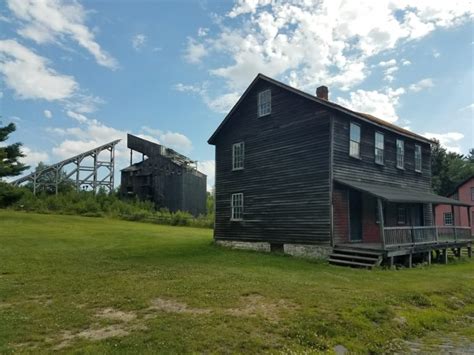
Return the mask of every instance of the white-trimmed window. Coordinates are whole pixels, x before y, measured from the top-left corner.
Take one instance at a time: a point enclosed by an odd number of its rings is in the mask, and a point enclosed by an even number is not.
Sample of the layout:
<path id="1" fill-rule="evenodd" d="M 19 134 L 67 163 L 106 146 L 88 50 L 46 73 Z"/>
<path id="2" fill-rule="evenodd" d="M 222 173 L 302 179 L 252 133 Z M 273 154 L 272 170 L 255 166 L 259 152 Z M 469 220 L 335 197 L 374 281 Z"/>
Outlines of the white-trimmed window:
<path id="1" fill-rule="evenodd" d="M 383 134 L 379 132 L 375 132 L 375 162 L 378 164 L 383 165 L 384 163 L 384 136 Z"/>
<path id="2" fill-rule="evenodd" d="M 243 193 L 236 193 L 231 195 L 231 220 L 235 220 L 236 221 L 241 220 L 243 219 L 243 215 L 244 201 Z"/>
<path id="3" fill-rule="evenodd" d="M 415 161 L 415 171 L 417 172 L 421 172 L 422 168 L 422 153 L 421 146 L 419 145 L 415 145 L 415 157 L 414 155 Z"/>
<path id="4" fill-rule="evenodd" d="M 451 226 L 453 225 L 453 216 L 452 212 L 444 212 L 443 215 L 444 225 Z"/>
<path id="5" fill-rule="evenodd" d="M 397 168 L 404 169 L 404 156 L 405 152 L 404 145 L 404 141 L 400 139 L 397 139 L 396 142 L 396 158 L 397 163 L 396 164 Z"/>
<path id="6" fill-rule="evenodd" d="M 402 225 L 406 225 L 407 221 L 407 211 L 405 207 L 403 207 L 399 206 L 397 210 L 397 224 Z"/>
<path id="7" fill-rule="evenodd" d="M 271 91 L 272 90 L 268 89 L 264 91 L 263 91 L 258 94 L 258 117 L 260 117 L 268 115 L 271 113 Z"/>
<path id="8" fill-rule="evenodd" d="M 232 145 L 232 170 L 240 170 L 244 168 L 244 153 L 245 155 L 244 148 L 244 142 L 240 142 Z"/>
<path id="9" fill-rule="evenodd" d="M 360 142 L 361 130 L 360 125 L 352 122 L 350 124 L 350 139 L 349 154 L 351 157 L 360 158 Z"/>

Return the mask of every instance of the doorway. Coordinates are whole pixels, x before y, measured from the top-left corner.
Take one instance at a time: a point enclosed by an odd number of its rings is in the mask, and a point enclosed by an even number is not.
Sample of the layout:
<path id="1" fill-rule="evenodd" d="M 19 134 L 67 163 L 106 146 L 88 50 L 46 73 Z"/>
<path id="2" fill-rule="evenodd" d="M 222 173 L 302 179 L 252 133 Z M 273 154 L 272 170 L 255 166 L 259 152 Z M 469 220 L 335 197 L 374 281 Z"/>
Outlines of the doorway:
<path id="1" fill-rule="evenodd" d="M 361 193 L 357 191 L 349 190 L 349 211 L 350 233 L 350 242 L 362 242 L 362 200 Z"/>

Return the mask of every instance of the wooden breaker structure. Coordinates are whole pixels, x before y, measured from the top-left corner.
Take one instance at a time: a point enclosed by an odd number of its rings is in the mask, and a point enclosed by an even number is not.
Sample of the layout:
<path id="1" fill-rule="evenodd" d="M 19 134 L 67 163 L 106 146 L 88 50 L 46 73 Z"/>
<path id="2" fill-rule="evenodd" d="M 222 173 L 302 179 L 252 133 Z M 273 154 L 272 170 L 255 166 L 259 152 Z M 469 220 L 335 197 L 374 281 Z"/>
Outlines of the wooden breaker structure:
<path id="1" fill-rule="evenodd" d="M 104 187 L 111 191 L 114 189 L 115 146 L 121 141 L 118 139 L 75 156 L 52 165 L 42 170 L 31 173 L 12 182 L 13 185 L 19 185 L 30 182 L 33 186 L 33 193 L 36 194 L 40 187 L 53 186 L 57 195 L 58 189 L 61 182 L 75 176 L 75 185 L 77 190 L 90 186 L 95 193 L 99 187 Z M 110 152 L 108 160 L 99 161 L 99 154 L 104 151 Z M 41 178 L 52 173 L 54 174 L 53 182 L 49 181 L 42 181 Z M 99 178 L 98 170 L 102 168 L 106 168 L 106 175 Z M 84 160 L 90 156 L 93 160 L 93 164 L 84 164 Z M 65 174 L 61 174 L 66 166 L 72 166 L 73 168 Z M 81 177 L 81 172 L 86 172 L 85 177 Z"/>

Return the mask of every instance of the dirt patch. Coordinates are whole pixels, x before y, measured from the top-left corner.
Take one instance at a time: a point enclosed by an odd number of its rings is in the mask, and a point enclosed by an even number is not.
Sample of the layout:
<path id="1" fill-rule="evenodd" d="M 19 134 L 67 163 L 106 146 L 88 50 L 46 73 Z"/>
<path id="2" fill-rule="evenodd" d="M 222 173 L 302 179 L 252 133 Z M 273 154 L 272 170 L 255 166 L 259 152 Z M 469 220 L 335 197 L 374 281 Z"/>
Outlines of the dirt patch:
<path id="1" fill-rule="evenodd" d="M 179 302 L 173 300 L 169 300 L 160 298 L 157 298 L 151 301 L 151 305 L 147 310 L 157 310 L 172 313 L 176 313 L 199 314 L 207 314 L 211 313 L 211 309 L 189 307 L 187 304 Z"/>
<path id="2" fill-rule="evenodd" d="M 294 309 L 298 308 L 293 304 L 291 304 L 284 300 L 279 300 L 276 302 L 270 302 L 266 301 L 264 297 L 260 295 L 256 294 L 249 294 L 251 295 L 242 296 L 240 300 L 242 307 L 236 308 L 227 309 L 225 313 L 235 316 L 240 317 L 252 317 L 261 316 L 265 318 L 270 321 L 277 322 L 280 318 L 280 313 L 285 310 Z"/>
<path id="3" fill-rule="evenodd" d="M 95 314 L 96 316 L 97 317 L 110 320 L 117 321 L 125 322 L 129 322 L 135 319 L 136 319 L 137 315 L 133 312 L 126 312 L 118 310 L 111 308 L 106 308 L 102 310 L 101 310 Z"/>
<path id="4" fill-rule="evenodd" d="M 97 341 L 115 337 L 123 337 L 129 335 L 129 331 L 125 329 L 122 325 L 110 325 L 110 326 L 99 328 L 89 328 L 85 330 L 79 332 L 73 333 L 69 331 L 64 331 L 61 337 L 61 342 L 52 349 L 59 350 L 67 347 L 71 345 L 75 340 L 80 338 L 93 341 Z"/>

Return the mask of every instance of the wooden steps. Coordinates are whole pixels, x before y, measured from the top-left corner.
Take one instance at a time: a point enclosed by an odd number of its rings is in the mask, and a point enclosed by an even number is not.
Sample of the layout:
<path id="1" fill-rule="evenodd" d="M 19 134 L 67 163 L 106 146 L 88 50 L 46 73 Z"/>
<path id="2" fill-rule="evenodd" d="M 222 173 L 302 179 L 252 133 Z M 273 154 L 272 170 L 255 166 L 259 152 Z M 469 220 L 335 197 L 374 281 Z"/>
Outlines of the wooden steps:
<path id="1" fill-rule="evenodd" d="M 383 259 L 383 252 L 374 250 L 365 250 L 361 248 L 357 248 L 339 247 L 335 246 L 333 250 L 329 257 L 329 263 L 334 265 L 355 267 L 360 268 L 368 268 L 370 269 L 376 266 L 380 265 Z"/>

